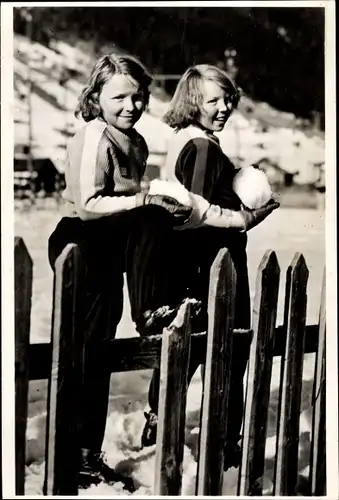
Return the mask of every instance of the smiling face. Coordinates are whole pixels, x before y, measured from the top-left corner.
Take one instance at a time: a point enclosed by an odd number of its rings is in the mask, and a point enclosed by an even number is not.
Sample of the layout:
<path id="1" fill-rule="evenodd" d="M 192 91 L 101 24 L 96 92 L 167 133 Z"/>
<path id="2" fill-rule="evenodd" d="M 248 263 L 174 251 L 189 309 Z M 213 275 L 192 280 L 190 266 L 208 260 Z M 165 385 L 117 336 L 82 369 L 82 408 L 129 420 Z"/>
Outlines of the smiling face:
<path id="1" fill-rule="evenodd" d="M 120 74 L 114 74 L 103 86 L 99 98 L 99 102 L 102 112 L 103 117 L 107 123 L 121 130 L 128 130 L 134 126 L 141 116 L 145 108 L 145 99 L 144 94 L 140 89 L 138 82 L 128 75 Z"/>
<path id="2" fill-rule="evenodd" d="M 198 118 L 198 122 L 207 129 L 213 132 L 221 131 L 224 127 L 229 117 L 234 109 L 230 92 L 224 89 L 217 83 L 213 81 L 204 79 L 201 83 L 202 101 L 200 108 L 200 113 Z"/>

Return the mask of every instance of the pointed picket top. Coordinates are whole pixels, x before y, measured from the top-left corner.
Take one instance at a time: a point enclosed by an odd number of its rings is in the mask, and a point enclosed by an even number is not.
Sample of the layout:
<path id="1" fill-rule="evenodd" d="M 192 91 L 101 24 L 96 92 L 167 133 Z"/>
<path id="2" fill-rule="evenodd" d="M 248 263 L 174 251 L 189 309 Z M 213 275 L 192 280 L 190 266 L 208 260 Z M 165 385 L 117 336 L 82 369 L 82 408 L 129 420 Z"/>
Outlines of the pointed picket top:
<path id="1" fill-rule="evenodd" d="M 215 302 L 214 298 L 217 296 L 220 297 L 224 297 L 227 289 L 230 285 L 231 289 L 236 280 L 236 273 L 232 259 L 229 251 L 225 247 L 218 252 L 218 253 L 211 267 L 210 278 L 209 309 L 211 306 L 211 313 L 215 307 Z M 221 287 L 221 283 L 225 283 L 225 285 Z"/>
<path id="2" fill-rule="evenodd" d="M 300 287 L 301 284 L 305 289 L 306 287 L 309 275 L 309 271 L 304 257 L 302 253 L 296 252 L 294 256 L 290 265 L 291 271 L 291 276 L 292 282 L 294 282 L 296 286 Z"/>
<path id="3" fill-rule="evenodd" d="M 276 254 L 274 250 L 267 250 L 262 258 L 258 267 L 257 276 L 259 278 L 260 274 L 268 270 L 268 269 L 273 270 L 273 269 L 279 272 L 280 272 L 280 268 Z"/>
<path id="4" fill-rule="evenodd" d="M 15 308 L 16 330 L 16 335 L 21 331 L 24 326 L 22 322 L 28 321 L 30 324 L 30 311 L 32 286 L 33 270 L 33 262 L 24 241 L 21 237 L 15 237 L 14 247 L 15 279 Z M 29 326 L 26 325 L 29 335 Z"/>
<path id="5" fill-rule="evenodd" d="M 277 257 L 275 251 L 271 250 L 267 250 L 264 255 L 258 267 L 256 278 L 255 287 L 255 293 L 253 309 L 254 316 L 253 321 L 259 320 L 259 317 L 255 314 L 259 309 L 262 296 L 261 292 L 264 291 L 264 287 L 266 287 L 266 281 L 271 280 L 275 281 L 275 279 L 280 277 L 280 268 Z"/>
<path id="6" fill-rule="evenodd" d="M 280 274 L 280 268 L 277 257 L 275 251 L 271 250 L 268 250 L 264 255 L 260 264 L 258 268 L 258 274 L 259 276 L 261 272 L 263 277 L 266 277 L 268 274 L 273 280 L 273 276 L 281 275 Z"/>
<path id="7" fill-rule="evenodd" d="M 14 241 L 14 245 L 15 249 L 21 249 L 21 248 L 25 250 L 29 257 L 30 257 L 28 250 L 23 238 L 19 236 L 15 236 Z M 30 260 L 32 261 L 31 257 Z"/>
<path id="8" fill-rule="evenodd" d="M 22 237 L 16 236 L 14 240 L 15 265 L 15 273 L 26 271 L 33 266 L 33 262 L 26 245 Z"/>
<path id="9" fill-rule="evenodd" d="M 255 288 L 255 294 L 253 308 L 252 330 L 255 332 L 258 331 L 260 321 L 264 318 L 269 319 L 269 315 L 262 316 L 260 313 L 260 308 L 263 308 L 265 302 L 274 303 L 278 296 L 279 281 L 280 275 L 280 268 L 275 251 L 271 250 L 267 250 L 264 255 L 258 267 Z"/>

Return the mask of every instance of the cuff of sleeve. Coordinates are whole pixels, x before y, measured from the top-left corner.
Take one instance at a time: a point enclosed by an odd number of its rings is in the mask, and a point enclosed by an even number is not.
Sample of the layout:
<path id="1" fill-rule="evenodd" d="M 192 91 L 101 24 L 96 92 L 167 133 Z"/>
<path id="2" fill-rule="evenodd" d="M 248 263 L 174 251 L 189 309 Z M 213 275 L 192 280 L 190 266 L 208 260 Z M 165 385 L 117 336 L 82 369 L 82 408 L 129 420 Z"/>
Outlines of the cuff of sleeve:
<path id="1" fill-rule="evenodd" d="M 135 195 L 135 207 L 137 207 L 141 206 L 145 204 L 146 193 L 144 192 L 140 192 Z"/>

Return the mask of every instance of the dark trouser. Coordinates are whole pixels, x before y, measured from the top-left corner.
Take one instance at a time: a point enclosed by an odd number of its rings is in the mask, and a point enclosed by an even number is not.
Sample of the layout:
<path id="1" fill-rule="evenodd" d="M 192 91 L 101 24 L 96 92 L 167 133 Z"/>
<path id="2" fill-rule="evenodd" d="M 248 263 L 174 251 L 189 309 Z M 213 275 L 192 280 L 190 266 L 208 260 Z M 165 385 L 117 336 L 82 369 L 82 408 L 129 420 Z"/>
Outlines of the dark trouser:
<path id="1" fill-rule="evenodd" d="M 202 301 L 207 309 L 210 269 L 212 264 L 220 249 L 225 247 L 229 249 L 237 274 L 237 281 L 234 326 L 236 328 L 250 328 L 250 298 L 246 251 L 247 235 L 231 229 L 206 228 L 176 232 L 177 247 L 181 250 L 182 261 L 186 268 L 181 270 L 189 284 L 190 296 Z M 229 398 L 228 435 L 228 440 L 237 439 L 241 428 L 243 413 L 243 379 L 249 355 L 250 342 L 235 336 L 233 343 L 233 353 L 231 369 L 231 382 Z M 159 370 L 155 370 L 151 383 L 149 394 L 149 403 L 151 410 L 157 414 L 158 410 L 159 380 Z M 198 360 L 190 359 L 188 378 L 189 384 L 199 364 Z"/>
<path id="2" fill-rule="evenodd" d="M 86 273 L 85 334 L 87 343 L 83 398 L 81 447 L 100 452 L 104 435 L 107 415 L 110 374 L 108 367 L 108 361 L 98 356 L 93 347 L 98 340 L 115 338 L 116 328 L 122 316 L 123 302 L 123 273 L 126 272 L 132 319 L 138 325 L 145 310 L 153 310 L 165 304 L 175 307 L 185 295 L 179 279 L 179 268 L 175 264 L 172 216 L 163 208 L 149 205 L 118 214 L 84 222 L 77 218 L 63 218 L 49 239 L 49 259 L 53 270 L 55 261 L 67 244 L 71 242 L 78 244 L 82 251 L 86 265 Z"/>

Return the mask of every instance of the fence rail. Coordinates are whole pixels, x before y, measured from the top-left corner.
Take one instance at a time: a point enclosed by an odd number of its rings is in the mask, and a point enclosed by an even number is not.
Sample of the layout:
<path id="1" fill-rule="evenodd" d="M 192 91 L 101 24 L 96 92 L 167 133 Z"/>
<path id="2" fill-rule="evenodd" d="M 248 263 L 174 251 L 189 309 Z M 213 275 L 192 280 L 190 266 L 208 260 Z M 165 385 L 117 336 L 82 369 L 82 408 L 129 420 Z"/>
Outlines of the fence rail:
<path id="1" fill-rule="evenodd" d="M 160 335 L 104 341 L 97 347 L 105 352 L 105 359 L 109 359 L 111 372 L 160 368 L 161 376 L 154 484 L 154 495 L 181 495 L 187 387 L 187 373 L 190 356 L 195 356 L 205 367 L 203 399 L 196 484 L 196 495 L 218 495 L 222 493 L 224 450 L 223 444 L 228 424 L 228 397 L 233 339 L 241 334 L 251 345 L 247 374 L 241 465 L 239 469 L 237 495 L 262 494 L 268 407 L 273 356 L 282 358 L 277 429 L 277 443 L 273 495 L 296 495 L 302 362 L 305 353 L 315 352 L 316 361 L 312 403 L 313 409 L 309 489 L 311 495 L 324 495 L 326 490 L 325 404 L 325 279 L 322 287 L 319 324 L 306 325 L 307 284 L 308 270 L 304 257 L 297 253 L 287 271 L 283 325 L 275 326 L 280 272 L 275 252 L 267 251 L 258 268 L 251 330 L 245 331 L 233 329 L 234 299 L 236 276 L 228 250 L 222 249 L 211 268 L 208 311 L 209 321 L 207 333 L 190 333 L 190 302 L 182 306 L 174 323 Z M 27 420 L 28 388 L 30 380 L 48 379 L 48 393 L 44 495 L 74 495 L 78 494 L 77 467 L 80 449 L 78 441 L 79 403 L 83 378 L 86 340 L 82 323 L 84 275 L 80 251 L 76 245 L 68 245 L 57 260 L 54 281 L 51 343 L 29 344 L 33 264 L 23 240 L 15 238 L 15 322 L 16 448 L 16 495 L 24 494 L 25 474 L 25 439 Z"/>

